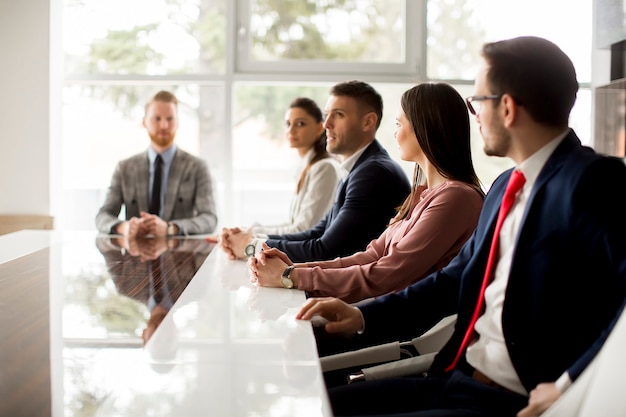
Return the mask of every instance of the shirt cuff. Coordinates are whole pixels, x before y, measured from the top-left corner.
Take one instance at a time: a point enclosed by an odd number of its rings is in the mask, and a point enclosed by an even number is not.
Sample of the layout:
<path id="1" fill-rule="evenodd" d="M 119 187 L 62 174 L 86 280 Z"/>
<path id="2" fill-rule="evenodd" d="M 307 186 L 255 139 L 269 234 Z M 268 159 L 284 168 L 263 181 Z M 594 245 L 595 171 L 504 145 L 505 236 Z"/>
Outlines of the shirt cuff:
<path id="1" fill-rule="evenodd" d="M 259 238 L 260 237 L 256 237 L 252 239 L 251 244 L 253 244 L 255 248 L 255 254 L 259 253 L 262 249 L 263 248 L 262 243 L 266 242 L 267 239 Z"/>
<path id="2" fill-rule="evenodd" d="M 364 317 L 361 310 L 357 307 L 353 307 L 356 308 L 359 313 L 361 316 L 361 321 L 363 324 L 362 328 L 356 332 L 358 333 L 356 334 L 362 335 L 365 329 L 365 322 Z"/>
<path id="3" fill-rule="evenodd" d="M 556 388 L 558 389 L 561 394 L 565 392 L 572 384 L 572 381 L 567 371 L 566 371 L 559 377 L 555 383 Z"/>

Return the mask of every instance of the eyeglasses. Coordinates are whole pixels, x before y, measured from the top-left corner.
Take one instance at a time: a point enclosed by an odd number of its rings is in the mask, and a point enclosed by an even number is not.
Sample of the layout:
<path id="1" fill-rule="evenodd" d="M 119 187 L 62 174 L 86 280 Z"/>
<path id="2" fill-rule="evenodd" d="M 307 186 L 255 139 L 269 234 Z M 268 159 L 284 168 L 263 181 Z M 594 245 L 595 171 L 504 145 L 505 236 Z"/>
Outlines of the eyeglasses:
<path id="1" fill-rule="evenodd" d="M 469 110 L 472 115 L 477 115 L 480 111 L 480 106 L 481 106 L 480 102 L 486 100 L 499 100 L 503 95 L 484 95 L 482 96 L 471 96 L 466 98 L 466 103 Z"/>

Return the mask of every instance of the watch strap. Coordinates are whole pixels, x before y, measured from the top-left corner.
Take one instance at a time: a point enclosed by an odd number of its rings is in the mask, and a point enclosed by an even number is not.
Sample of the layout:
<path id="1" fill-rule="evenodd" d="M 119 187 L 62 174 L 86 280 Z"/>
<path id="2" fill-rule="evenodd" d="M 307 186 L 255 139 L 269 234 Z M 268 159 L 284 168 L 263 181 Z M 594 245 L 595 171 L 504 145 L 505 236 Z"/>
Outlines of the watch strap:
<path id="1" fill-rule="evenodd" d="M 290 289 L 294 288 L 294 284 L 293 281 L 290 276 L 292 271 L 295 267 L 295 265 L 290 265 L 284 270 L 281 276 L 281 283 L 284 288 Z"/>

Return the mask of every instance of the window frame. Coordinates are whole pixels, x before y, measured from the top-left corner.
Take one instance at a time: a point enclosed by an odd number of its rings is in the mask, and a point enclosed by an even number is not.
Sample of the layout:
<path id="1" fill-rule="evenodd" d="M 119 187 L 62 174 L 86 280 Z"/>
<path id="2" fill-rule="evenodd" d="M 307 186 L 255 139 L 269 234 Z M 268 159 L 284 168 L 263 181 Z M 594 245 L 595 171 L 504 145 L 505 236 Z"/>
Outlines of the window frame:
<path id="1" fill-rule="evenodd" d="M 258 212 L 256 207 L 248 205 L 242 218 L 234 214 L 239 203 L 233 189 L 237 182 L 238 173 L 233 160 L 234 99 L 233 94 L 237 83 L 269 84 L 282 83 L 312 83 L 333 84 L 349 79 L 359 79 L 372 84 L 407 84 L 414 85 L 428 80 L 446 82 L 457 88 L 467 89 L 473 85 L 473 80 L 461 79 L 429 78 L 427 72 L 427 43 L 428 39 L 427 16 L 428 0 L 405 0 L 405 16 L 407 61 L 414 64 L 363 64 L 307 62 L 256 62 L 242 67 L 241 54 L 248 53 L 247 49 L 240 50 L 238 30 L 246 20 L 241 18 L 249 12 L 251 0 L 225 1 L 226 32 L 225 43 L 225 73 L 149 75 L 77 74 L 65 74 L 65 86 L 80 84 L 150 84 L 154 85 L 191 84 L 200 86 L 220 86 L 223 94 L 214 98 L 214 106 L 206 112 L 212 123 L 218 122 L 222 129 L 215 140 L 211 140 L 204 135 L 200 137 L 198 154 L 208 162 L 214 179 L 220 226 L 240 225 Z M 92 189 L 86 190 L 63 189 L 58 200 L 52 203 L 62 208 L 58 223 L 61 228 L 92 227 L 94 215 L 107 189 Z M 385 120 L 393 120 L 393 109 L 398 103 L 385 103 Z M 78 201 L 88 201 L 88 207 L 83 207 L 78 214 L 75 207 Z M 483 141 L 479 133 L 473 132 L 472 137 L 474 142 Z M 590 90 L 590 83 L 580 83 L 580 90 Z M 393 138 L 381 133 L 379 137 L 390 140 L 393 148 Z M 489 187 L 491 178 L 487 176 L 483 185 Z"/>
<path id="2" fill-rule="evenodd" d="M 234 67 L 236 73 L 273 74 L 286 74 L 295 73 L 320 75 L 318 74 L 338 75 L 349 74 L 353 76 L 363 76 L 370 77 L 379 75 L 387 77 L 392 76 L 409 76 L 413 78 L 426 79 L 425 51 L 426 41 L 426 12 L 427 0 L 403 0 L 404 26 L 405 31 L 402 43 L 404 62 L 395 64 L 394 63 L 336 62 L 324 60 L 285 60 L 273 62 L 258 61 L 251 58 L 251 46 L 249 30 L 251 0 L 238 0 L 237 25 L 235 30 L 236 58 Z M 418 39 L 416 43 L 408 41 L 412 39 Z"/>

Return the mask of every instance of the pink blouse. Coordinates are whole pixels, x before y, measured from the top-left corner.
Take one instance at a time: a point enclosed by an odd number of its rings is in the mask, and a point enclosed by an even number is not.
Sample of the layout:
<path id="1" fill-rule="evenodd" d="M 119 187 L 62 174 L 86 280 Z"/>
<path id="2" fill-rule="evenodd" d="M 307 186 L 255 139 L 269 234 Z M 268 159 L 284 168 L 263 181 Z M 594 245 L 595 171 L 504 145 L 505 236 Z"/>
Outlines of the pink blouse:
<path id="1" fill-rule="evenodd" d="M 471 235 L 476 227 L 483 200 L 477 191 L 465 183 L 457 181 L 447 181 L 431 190 L 420 187 L 415 191 L 420 194 L 420 198 L 414 200 L 414 206 L 409 217 L 390 226 L 376 239 L 371 242 L 365 250 L 346 257 L 326 261 L 297 264 L 298 289 L 308 291 L 311 296 L 334 296 L 350 303 L 400 290 L 448 264 Z"/>

